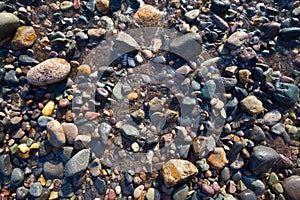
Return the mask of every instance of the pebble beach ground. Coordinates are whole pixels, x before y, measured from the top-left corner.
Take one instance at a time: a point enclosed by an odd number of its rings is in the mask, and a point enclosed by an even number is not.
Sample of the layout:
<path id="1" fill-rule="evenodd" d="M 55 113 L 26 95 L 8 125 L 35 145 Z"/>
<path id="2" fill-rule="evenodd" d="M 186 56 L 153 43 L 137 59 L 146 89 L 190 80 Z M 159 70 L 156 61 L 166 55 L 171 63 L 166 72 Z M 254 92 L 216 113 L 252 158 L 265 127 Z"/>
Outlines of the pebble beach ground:
<path id="1" fill-rule="evenodd" d="M 187 199 L 250 200 L 262 199 L 271 200 L 300 200 L 300 110 L 299 97 L 300 75 L 300 1 L 286 0 L 273 1 L 221 0 L 78 0 L 71 1 L 36 0 L 0 0 L 0 199 L 35 199 L 39 200 L 56 199 L 94 199 L 183 200 Z"/>

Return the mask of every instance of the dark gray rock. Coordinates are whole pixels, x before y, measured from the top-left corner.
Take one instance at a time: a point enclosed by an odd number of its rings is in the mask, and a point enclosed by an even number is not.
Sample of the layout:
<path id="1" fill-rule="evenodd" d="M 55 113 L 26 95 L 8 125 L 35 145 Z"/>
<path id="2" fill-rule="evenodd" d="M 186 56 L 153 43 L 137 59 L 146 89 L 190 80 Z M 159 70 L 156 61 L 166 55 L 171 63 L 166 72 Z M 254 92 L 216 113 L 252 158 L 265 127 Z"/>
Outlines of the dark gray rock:
<path id="1" fill-rule="evenodd" d="M 11 175 L 11 184 L 15 186 L 20 186 L 22 183 L 24 179 L 24 175 L 23 171 L 19 168 L 14 168 Z"/>
<path id="2" fill-rule="evenodd" d="M 0 38 L 4 38 L 7 37 L 15 31 L 18 27 L 20 23 L 19 22 L 19 18 L 13 14 L 11 13 L 7 13 L 3 12 L 1 13 L 0 14 Z"/>
<path id="3" fill-rule="evenodd" d="M 212 3 L 212 9 L 217 12 L 227 12 L 230 7 L 230 3 L 231 4 L 229 0 L 213 0 Z"/>
<path id="4" fill-rule="evenodd" d="M 19 83 L 19 80 L 16 76 L 16 71 L 12 70 L 10 70 L 10 71 L 6 73 L 4 77 L 4 81 L 9 85 L 15 85 Z"/>
<path id="5" fill-rule="evenodd" d="M 140 46 L 134 38 L 130 35 L 124 32 L 120 32 L 117 37 L 115 41 L 114 40 L 114 45 L 113 47 L 117 49 L 117 51 L 121 53 L 125 53 L 137 50 L 141 49 L 140 48 Z"/>
<path id="6" fill-rule="evenodd" d="M 245 133 L 245 137 L 253 141 L 254 142 L 260 143 L 264 141 L 266 138 L 266 136 L 263 130 L 259 126 L 255 125 L 254 125 L 252 129 L 248 129 Z"/>
<path id="7" fill-rule="evenodd" d="M 188 193 L 189 189 L 188 185 L 182 185 L 182 186 L 176 189 L 173 194 L 173 200 L 182 200 L 187 198 Z"/>
<path id="8" fill-rule="evenodd" d="M 300 192 L 299 188 L 300 182 L 300 176 L 294 176 L 296 175 L 289 177 L 284 180 L 283 182 L 283 186 L 286 196 L 289 200 L 299 200 L 300 198 Z"/>
<path id="9" fill-rule="evenodd" d="M 0 156 L 0 173 L 6 176 L 10 176 L 12 172 L 12 164 L 10 158 L 11 157 L 7 154 L 4 154 Z"/>
<path id="10" fill-rule="evenodd" d="M 237 195 L 239 199 L 240 200 L 257 200 L 257 196 L 256 195 L 253 191 L 249 190 L 246 190 Z"/>
<path id="11" fill-rule="evenodd" d="M 22 66 L 22 65 L 24 66 L 29 65 L 33 66 L 39 64 L 39 61 L 27 55 L 20 55 L 18 59 L 20 65 Z"/>
<path id="12" fill-rule="evenodd" d="M 282 39 L 295 39 L 299 37 L 300 37 L 300 28 L 298 27 L 290 27 L 288 28 L 284 28 L 280 30 L 279 34 L 279 38 Z"/>
<path id="13" fill-rule="evenodd" d="M 265 186 L 263 182 L 256 177 L 245 176 L 245 174 L 242 179 L 245 185 L 250 189 L 257 195 L 262 195 L 265 191 Z"/>
<path id="14" fill-rule="evenodd" d="M 285 129 L 285 125 L 281 123 L 279 123 L 275 124 L 273 127 L 272 125 L 271 132 L 276 135 L 280 135 L 287 134 L 286 130 Z"/>
<path id="15" fill-rule="evenodd" d="M 210 100 L 214 97 L 216 89 L 216 87 L 217 87 L 215 82 L 212 80 L 208 80 L 205 84 L 201 91 L 201 98 L 203 98 L 205 100 Z"/>
<path id="16" fill-rule="evenodd" d="M 17 200 L 21 200 L 25 199 L 28 195 L 29 194 L 29 190 L 23 186 L 19 187 L 16 189 L 16 198 Z"/>
<path id="17" fill-rule="evenodd" d="M 99 194 L 101 195 L 106 193 L 106 182 L 102 179 L 99 177 L 98 177 L 95 182 L 94 185 L 98 193 Z"/>
<path id="18" fill-rule="evenodd" d="M 284 104 L 285 105 L 290 106 L 297 102 L 299 97 L 299 89 L 296 85 L 289 83 L 276 82 L 275 86 L 276 91 L 275 89 L 274 99 L 280 103 Z"/>
<path id="19" fill-rule="evenodd" d="M 45 162 L 43 166 L 44 175 L 48 178 L 62 178 L 63 176 L 64 170 L 63 163 L 54 164 L 54 163 L 49 162 Z"/>
<path id="20" fill-rule="evenodd" d="M 250 158 L 250 168 L 253 173 L 253 174 L 258 175 L 268 172 L 273 166 L 279 158 L 279 154 L 273 149 L 269 147 L 263 146 L 256 146 L 254 148 Z"/>

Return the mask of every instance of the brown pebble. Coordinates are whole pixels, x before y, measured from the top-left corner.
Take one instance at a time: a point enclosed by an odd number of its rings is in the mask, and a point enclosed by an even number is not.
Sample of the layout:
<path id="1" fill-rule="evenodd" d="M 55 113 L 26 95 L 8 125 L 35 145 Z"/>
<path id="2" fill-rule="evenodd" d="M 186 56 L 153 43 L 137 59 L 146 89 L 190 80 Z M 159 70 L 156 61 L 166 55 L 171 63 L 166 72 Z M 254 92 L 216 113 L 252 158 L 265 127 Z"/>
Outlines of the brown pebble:
<path id="1" fill-rule="evenodd" d="M 61 108 L 68 107 L 70 105 L 70 101 L 68 99 L 64 98 L 60 100 L 59 103 L 59 107 L 63 107 Z"/>

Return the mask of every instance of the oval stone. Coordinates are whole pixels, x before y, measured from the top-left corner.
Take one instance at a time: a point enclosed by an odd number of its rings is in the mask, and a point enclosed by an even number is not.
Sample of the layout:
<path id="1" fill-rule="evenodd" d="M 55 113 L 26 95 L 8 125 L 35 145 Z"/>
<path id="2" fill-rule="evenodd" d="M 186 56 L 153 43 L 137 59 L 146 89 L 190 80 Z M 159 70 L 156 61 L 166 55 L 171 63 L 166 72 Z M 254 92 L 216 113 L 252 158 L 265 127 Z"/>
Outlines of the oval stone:
<path id="1" fill-rule="evenodd" d="M 28 82 L 33 85 L 38 86 L 43 86 L 59 82 L 63 80 L 67 77 L 70 72 L 71 68 L 69 63 L 64 59 L 58 58 L 51 58 L 37 65 L 28 71 L 27 76 Z"/>
<path id="2" fill-rule="evenodd" d="M 3 38 L 8 36 L 12 33 L 18 28 L 19 24 L 19 18 L 14 15 L 15 14 L 7 13 L 0 13 L 0 38 Z"/>

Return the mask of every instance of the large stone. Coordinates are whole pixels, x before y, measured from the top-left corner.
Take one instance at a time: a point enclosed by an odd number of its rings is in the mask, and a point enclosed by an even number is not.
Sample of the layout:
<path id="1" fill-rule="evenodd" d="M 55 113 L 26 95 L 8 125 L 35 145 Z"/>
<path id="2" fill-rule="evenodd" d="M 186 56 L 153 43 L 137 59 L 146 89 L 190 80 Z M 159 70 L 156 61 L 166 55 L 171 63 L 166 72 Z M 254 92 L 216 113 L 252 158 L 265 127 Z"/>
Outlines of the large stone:
<path id="1" fill-rule="evenodd" d="M 20 186 L 22 183 L 24 179 L 24 175 L 23 171 L 19 168 L 14 168 L 11 175 L 11 184 L 15 186 Z"/>
<path id="2" fill-rule="evenodd" d="M 278 100 L 278 102 L 288 106 L 292 105 L 298 101 L 299 95 L 299 88 L 295 85 L 290 83 L 286 83 L 278 82 L 275 85 L 275 92 L 274 97 L 277 102 Z"/>
<path id="3" fill-rule="evenodd" d="M 223 148 L 219 147 L 218 147 L 216 148 L 215 148 L 214 152 L 211 154 L 210 155 L 207 160 L 212 168 L 215 169 L 222 169 L 228 162 L 227 157 L 226 159 L 226 154 Z"/>
<path id="4" fill-rule="evenodd" d="M 124 32 L 119 32 L 114 42 L 114 48 L 116 48 L 118 52 L 125 53 L 132 52 L 130 51 L 140 50 L 140 46 L 134 38 L 130 35 Z"/>
<path id="5" fill-rule="evenodd" d="M 57 58 L 51 58 L 37 65 L 28 71 L 27 76 L 28 82 L 33 85 L 38 86 L 43 86 L 59 82 L 67 78 L 68 74 L 69 74 L 71 69 L 70 65 L 65 59 Z"/>
<path id="6" fill-rule="evenodd" d="M 82 172 L 88 167 L 90 155 L 90 150 L 86 149 L 82 149 L 84 150 L 81 150 L 76 154 L 66 163 L 64 171 L 64 175 L 67 177 L 73 176 L 81 172 Z"/>
<path id="7" fill-rule="evenodd" d="M 14 15 L 15 14 L 7 13 L 0 13 L 0 38 L 8 37 L 9 36 L 18 28 L 19 24 L 19 18 Z"/>
<path id="8" fill-rule="evenodd" d="M 253 174 L 258 175 L 268 172 L 273 166 L 279 158 L 279 154 L 273 149 L 269 147 L 263 146 L 256 146 L 254 148 L 250 158 L 250 168 L 253 173 Z"/>
<path id="9" fill-rule="evenodd" d="M 160 11 L 154 7 L 150 5 L 145 5 L 142 7 L 140 7 L 134 15 L 134 18 L 137 22 L 138 23 L 144 26 L 148 26 L 157 25 L 159 21 L 160 21 L 163 14 L 164 13 Z"/>
<path id="10" fill-rule="evenodd" d="M 33 27 L 31 26 L 22 26 L 18 28 L 16 33 L 12 41 L 11 40 L 11 45 L 14 50 L 19 50 L 27 48 L 33 45 L 37 37 L 37 36 Z"/>
<path id="11" fill-rule="evenodd" d="M 250 95 L 243 99 L 240 103 L 241 108 L 246 112 L 252 115 L 255 115 L 260 113 L 264 109 L 263 106 L 262 102 L 256 97 L 252 95 Z"/>
<path id="12" fill-rule="evenodd" d="M 171 187 L 188 179 L 192 177 L 198 173 L 198 171 L 197 167 L 190 162 L 186 160 L 176 159 L 172 159 L 165 163 L 162 170 L 165 184 L 167 187 Z"/>
<path id="13" fill-rule="evenodd" d="M 194 58 L 200 54 L 201 54 L 202 50 L 202 39 L 200 35 L 195 33 L 190 33 L 183 35 L 174 39 L 170 44 L 170 52 L 171 52 L 187 60 Z"/>
<path id="14" fill-rule="evenodd" d="M 294 175 L 294 176 L 289 177 L 284 180 L 283 182 L 283 186 L 287 199 L 292 200 L 299 200 L 300 198 L 300 192 L 299 188 L 300 182 L 300 176 L 298 176 Z"/>
<path id="15" fill-rule="evenodd" d="M 66 139 L 62 125 L 56 120 L 53 120 L 47 123 L 47 133 L 48 139 L 50 143 L 53 147 L 59 148 L 65 145 Z"/>
<path id="16" fill-rule="evenodd" d="M 121 127 L 122 133 L 123 133 L 125 137 L 130 138 L 137 138 L 139 137 L 139 133 L 138 128 L 137 130 L 134 126 L 127 124 L 126 124 Z"/>
<path id="17" fill-rule="evenodd" d="M 63 164 L 61 163 L 57 163 L 59 164 L 49 162 L 45 162 L 43 166 L 44 175 L 46 175 L 46 177 L 51 178 L 61 178 L 63 177 L 64 169 Z"/>

